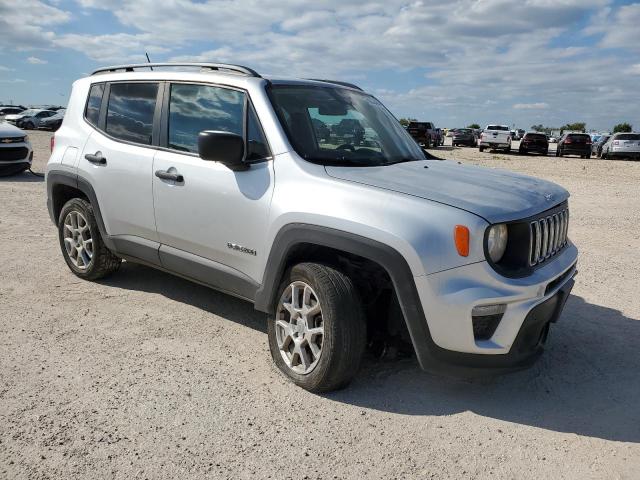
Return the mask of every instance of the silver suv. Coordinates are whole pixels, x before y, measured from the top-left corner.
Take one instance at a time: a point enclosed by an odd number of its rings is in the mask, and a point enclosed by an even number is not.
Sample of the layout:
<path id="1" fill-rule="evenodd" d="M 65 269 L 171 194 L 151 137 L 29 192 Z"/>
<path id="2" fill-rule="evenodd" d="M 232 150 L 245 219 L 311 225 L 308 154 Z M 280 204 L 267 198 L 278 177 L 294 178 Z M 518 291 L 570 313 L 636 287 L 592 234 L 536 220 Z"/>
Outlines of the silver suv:
<path id="1" fill-rule="evenodd" d="M 555 184 L 525 176 L 437 159 L 424 152 L 380 101 L 351 84 L 326 80 L 266 79 L 247 67 L 217 64 L 146 64 L 107 67 L 75 82 L 64 123 L 57 132 L 47 171 L 48 205 L 66 264 L 79 277 L 93 281 L 116 271 L 123 259 L 156 267 L 252 302 L 257 310 L 268 313 L 268 342 L 274 362 L 294 383 L 314 392 L 344 387 L 356 373 L 366 347 L 410 341 L 422 369 L 459 372 L 509 371 L 529 365 L 541 354 L 551 323 L 558 319 L 574 282 L 578 252 L 568 238 L 568 192 Z M 360 125 L 359 130 L 337 128 L 346 121 Z"/>

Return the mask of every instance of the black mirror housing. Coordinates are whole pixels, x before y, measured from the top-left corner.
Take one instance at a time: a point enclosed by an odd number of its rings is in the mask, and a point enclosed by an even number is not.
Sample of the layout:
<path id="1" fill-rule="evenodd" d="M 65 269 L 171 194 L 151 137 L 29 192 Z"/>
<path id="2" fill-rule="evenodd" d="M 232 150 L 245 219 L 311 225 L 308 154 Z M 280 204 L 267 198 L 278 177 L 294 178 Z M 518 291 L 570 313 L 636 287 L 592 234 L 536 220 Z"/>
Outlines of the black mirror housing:
<path id="1" fill-rule="evenodd" d="M 203 160 L 220 162 L 234 170 L 240 170 L 248 168 L 244 162 L 245 144 L 243 136 L 234 133 L 221 131 L 202 131 L 198 137 L 198 151 L 199 155 Z"/>

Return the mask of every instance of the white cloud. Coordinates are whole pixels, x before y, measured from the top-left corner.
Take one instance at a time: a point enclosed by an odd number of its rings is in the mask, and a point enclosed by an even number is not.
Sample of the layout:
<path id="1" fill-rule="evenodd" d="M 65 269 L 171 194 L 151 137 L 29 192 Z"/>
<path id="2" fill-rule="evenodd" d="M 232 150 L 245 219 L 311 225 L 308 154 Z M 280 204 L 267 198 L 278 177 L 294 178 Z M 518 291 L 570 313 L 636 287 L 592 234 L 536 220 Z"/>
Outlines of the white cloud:
<path id="1" fill-rule="evenodd" d="M 42 64 L 46 64 L 49 63 L 45 60 L 33 56 L 29 56 L 26 61 L 31 64 L 42 65 Z"/>
<path id="2" fill-rule="evenodd" d="M 4 66 L 0 65 L 0 71 L 15 71 L 13 70 L 15 69 L 11 68 Z"/>
<path id="3" fill-rule="evenodd" d="M 12 1 L 0 2 L 0 48 L 0 52 L 6 49 L 7 51 L 22 50 L 22 51 L 48 47 L 55 36 L 52 27 L 68 22 L 71 17 L 69 13 L 49 4 L 39 0 L 21 0 L 20 2 Z"/>
<path id="4" fill-rule="evenodd" d="M 545 109 L 549 108 L 549 104 L 548 104 L 544 102 L 539 102 L 537 103 L 520 103 L 513 105 L 514 110 L 515 109 L 524 110 L 536 110 Z"/>

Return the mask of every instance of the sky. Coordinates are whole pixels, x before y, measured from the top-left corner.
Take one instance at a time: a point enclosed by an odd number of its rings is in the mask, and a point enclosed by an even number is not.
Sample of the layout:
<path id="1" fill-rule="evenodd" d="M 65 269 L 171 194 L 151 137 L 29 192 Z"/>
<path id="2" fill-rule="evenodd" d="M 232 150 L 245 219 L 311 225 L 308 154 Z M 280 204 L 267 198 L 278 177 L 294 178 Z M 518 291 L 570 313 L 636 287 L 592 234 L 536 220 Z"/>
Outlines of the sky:
<path id="1" fill-rule="evenodd" d="M 558 127 L 570 122 L 585 121 L 589 129 L 610 130 L 614 124 L 627 121 L 640 130 L 640 2 L 607 0 L 403 0 L 317 0 L 313 1 L 265 0 L 0 0 L 0 103 L 66 105 L 72 82 L 103 65 L 146 61 L 145 52 L 155 61 L 194 61 L 236 63 L 250 66 L 265 76 L 325 78 L 354 82 L 381 100 L 398 117 L 411 117 L 449 128 L 475 124 L 500 123 L 527 129 L 536 124 Z"/>

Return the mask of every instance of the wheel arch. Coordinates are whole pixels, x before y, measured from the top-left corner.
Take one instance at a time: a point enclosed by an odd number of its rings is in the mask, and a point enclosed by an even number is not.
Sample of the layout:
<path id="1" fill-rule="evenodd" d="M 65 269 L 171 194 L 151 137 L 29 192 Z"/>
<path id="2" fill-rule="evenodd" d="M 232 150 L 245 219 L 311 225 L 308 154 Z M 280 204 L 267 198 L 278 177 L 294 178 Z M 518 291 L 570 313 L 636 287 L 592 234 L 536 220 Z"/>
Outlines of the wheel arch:
<path id="1" fill-rule="evenodd" d="M 92 206 L 98 227 L 104 243 L 110 249 L 115 250 L 115 246 L 107 233 L 95 191 L 89 182 L 81 176 L 74 173 L 63 171 L 50 171 L 47 175 L 47 204 L 52 222 L 57 225 L 60 213 L 65 203 L 73 198 L 83 198 L 89 202 Z"/>
<path id="2" fill-rule="evenodd" d="M 285 225 L 278 233 L 272 245 L 261 285 L 256 293 L 254 303 L 257 310 L 269 313 L 275 308 L 279 286 L 286 271 L 292 263 L 310 260 L 299 255 L 301 247 L 310 246 L 330 249 L 340 253 L 357 256 L 373 262 L 386 272 L 391 281 L 392 287 L 398 299 L 406 325 L 419 361 L 422 365 L 430 356 L 430 346 L 433 342 L 427 324 L 410 267 L 405 258 L 394 248 L 372 239 L 332 228 L 299 223 Z"/>

